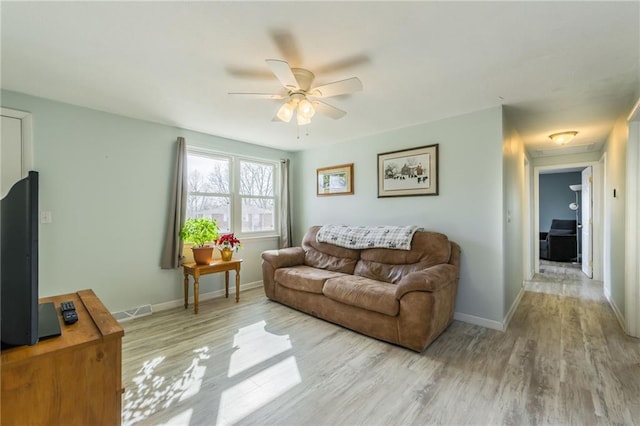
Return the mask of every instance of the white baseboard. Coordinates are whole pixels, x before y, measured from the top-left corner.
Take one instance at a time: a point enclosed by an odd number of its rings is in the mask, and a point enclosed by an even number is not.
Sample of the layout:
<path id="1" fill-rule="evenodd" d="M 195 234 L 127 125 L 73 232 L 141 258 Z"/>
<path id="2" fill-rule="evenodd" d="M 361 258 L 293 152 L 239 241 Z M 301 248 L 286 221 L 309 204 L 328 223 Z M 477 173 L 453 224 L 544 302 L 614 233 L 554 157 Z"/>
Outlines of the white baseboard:
<path id="1" fill-rule="evenodd" d="M 468 323 L 500 331 L 504 331 L 517 307 L 525 290 L 521 290 L 513 304 L 507 316 L 503 322 L 491 320 L 484 318 L 457 312 L 454 313 L 454 319 Z M 181 298 L 152 305 L 150 304 L 151 309 L 140 309 L 140 307 L 127 310 L 125 314 L 118 312 L 112 313 L 119 322 L 125 322 L 141 316 L 149 315 L 154 312 L 161 311 L 183 306 L 184 300 Z M 204 301 L 224 296 L 224 288 L 210 292 L 199 294 L 199 301 Z M 241 285 L 241 291 L 262 287 L 263 285 L 262 281 L 254 281 L 256 282 L 246 283 Z M 138 310 L 144 312 L 144 315 L 131 315 L 130 312 Z M 230 294 L 235 295 L 235 288 L 230 286 Z M 193 294 L 189 298 L 189 303 L 193 303 Z M 148 307 L 149 305 L 144 305 L 144 307 Z"/>
<path id="2" fill-rule="evenodd" d="M 525 290 L 523 286 L 521 286 L 520 291 L 516 297 L 509 310 L 504 320 L 503 321 L 503 331 L 506 331 L 511 320 L 516 311 L 523 296 L 525 292 Z"/>
<path id="3" fill-rule="evenodd" d="M 515 312 L 525 292 L 524 288 L 521 289 L 505 318 L 502 322 L 457 312 L 454 313 L 454 319 L 475 325 L 500 331 L 505 331 Z"/>
<path id="4" fill-rule="evenodd" d="M 500 331 L 504 331 L 503 329 L 503 325 L 501 322 L 487 319 L 463 313 L 455 312 L 454 315 L 454 319 L 475 325 Z"/>
<path id="5" fill-rule="evenodd" d="M 184 304 L 184 300 L 183 298 L 151 305 L 145 305 L 125 311 L 112 313 L 113 316 L 120 322 L 128 321 L 142 316 L 151 315 L 153 312 L 166 310 L 183 306 Z M 204 301 L 219 297 L 223 297 L 225 293 L 224 289 L 222 289 L 199 294 L 199 302 Z M 262 287 L 263 283 L 261 280 L 249 283 L 241 284 L 241 291 Z M 235 286 L 230 286 L 229 293 L 231 295 L 235 295 Z M 189 298 L 189 303 L 194 303 L 194 298 L 192 294 Z M 145 312 L 142 314 L 136 314 L 136 312 Z"/>
<path id="6" fill-rule="evenodd" d="M 125 322 L 137 318 L 149 315 L 151 315 L 153 311 L 152 306 L 150 304 L 142 305 L 128 310 L 111 313 L 118 322 Z"/>
<path id="7" fill-rule="evenodd" d="M 184 299 L 179 299 L 152 305 L 154 311 L 160 311 L 170 309 L 177 307 L 184 306 Z M 201 293 L 199 296 L 199 302 L 204 301 L 219 297 L 223 297 L 225 293 L 224 289 L 221 289 L 206 293 Z M 255 281 L 257 282 L 246 283 L 241 285 L 241 291 L 255 288 L 260 287 L 263 285 L 262 281 Z M 230 285 L 229 294 L 235 295 L 235 287 Z M 192 294 L 189 298 L 189 303 L 195 302 Z"/>
<path id="8" fill-rule="evenodd" d="M 612 309 L 622 329 L 626 334 L 627 332 L 626 321 L 620 310 L 618 308 L 614 300 L 611 296 L 610 289 L 605 288 L 604 291 L 604 295 Z"/>

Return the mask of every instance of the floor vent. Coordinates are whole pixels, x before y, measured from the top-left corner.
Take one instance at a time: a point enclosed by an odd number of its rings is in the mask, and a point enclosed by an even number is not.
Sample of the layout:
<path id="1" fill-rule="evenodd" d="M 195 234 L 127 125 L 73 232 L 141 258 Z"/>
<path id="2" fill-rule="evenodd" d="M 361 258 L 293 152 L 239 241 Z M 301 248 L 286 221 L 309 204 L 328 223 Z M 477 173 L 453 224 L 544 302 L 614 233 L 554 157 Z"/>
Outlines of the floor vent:
<path id="1" fill-rule="evenodd" d="M 116 312 L 112 314 L 116 320 L 120 322 L 124 322 L 136 318 L 146 316 L 152 314 L 152 306 L 149 304 L 143 305 L 126 311 Z"/>

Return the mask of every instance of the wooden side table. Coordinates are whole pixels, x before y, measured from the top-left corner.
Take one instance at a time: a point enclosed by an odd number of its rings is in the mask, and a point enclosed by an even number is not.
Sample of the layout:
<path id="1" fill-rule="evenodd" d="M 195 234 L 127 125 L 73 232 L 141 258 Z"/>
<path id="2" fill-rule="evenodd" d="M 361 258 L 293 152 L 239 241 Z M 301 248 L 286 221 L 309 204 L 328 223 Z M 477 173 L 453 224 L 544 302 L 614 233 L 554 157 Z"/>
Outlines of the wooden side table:
<path id="1" fill-rule="evenodd" d="M 221 272 L 225 272 L 225 297 L 228 298 L 229 292 L 229 271 L 235 270 L 236 304 L 239 300 L 240 290 L 240 272 L 242 259 L 233 259 L 229 261 L 216 260 L 212 263 L 207 265 L 199 265 L 192 262 L 183 264 L 184 282 L 184 308 L 188 309 L 188 297 L 189 275 L 194 276 L 194 313 L 198 314 L 199 292 L 199 276 Z"/>

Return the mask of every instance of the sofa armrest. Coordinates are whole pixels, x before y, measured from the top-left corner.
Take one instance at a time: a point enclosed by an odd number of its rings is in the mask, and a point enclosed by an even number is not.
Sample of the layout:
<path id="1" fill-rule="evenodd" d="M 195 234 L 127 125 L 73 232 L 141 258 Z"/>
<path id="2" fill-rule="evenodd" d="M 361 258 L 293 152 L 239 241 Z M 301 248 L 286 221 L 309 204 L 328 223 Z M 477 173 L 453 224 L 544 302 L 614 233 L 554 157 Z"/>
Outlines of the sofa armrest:
<path id="1" fill-rule="evenodd" d="M 458 269 L 455 265 L 447 264 L 439 264 L 427 269 L 411 273 L 403 277 L 398 283 L 396 291 L 396 299 L 400 300 L 405 294 L 415 291 L 434 292 L 456 282 L 458 278 Z"/>
<path id="2" fill-rule="evenodd" d="M 280 268 L 301 265 L 304 263 L 305 251 L 300 247 L 291 247 L 277 250 L 267 250 L 262 253 L 262 257 L 263 261 L 267 262 L 272 266 L 274 270 Z"/>

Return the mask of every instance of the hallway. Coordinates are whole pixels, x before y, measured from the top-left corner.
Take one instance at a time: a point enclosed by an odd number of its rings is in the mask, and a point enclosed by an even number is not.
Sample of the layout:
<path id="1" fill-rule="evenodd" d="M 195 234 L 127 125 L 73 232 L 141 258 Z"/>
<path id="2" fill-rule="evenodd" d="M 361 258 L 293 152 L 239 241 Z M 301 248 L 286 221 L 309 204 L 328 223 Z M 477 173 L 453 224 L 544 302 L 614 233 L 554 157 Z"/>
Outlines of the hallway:
<path id="1" fill-rule="evenodd" d="M 540 273 L 535 273 L 532 279 L 524 282 L 524 286 L 525 290 L 538 293 L 552 294 L 569 297 L 574 297 L 585 300 L 597 301 L 601 300 L 605 305 L 607 302 L 603 293 L 603 282 L 589 279 L 581 270 L 578 264 L 540 260 Z"/>
<path id="2" fill-rule="evenodd" d="M 524 283 L 525 295 L 507 332 L 529 337 L 536 345 L 540 359 L 547 368 L 535 368 L 539 374 L 538 379 L 545 383 L 545 393 L 553 388 L 559 397 L 548 406 L 560 409 L 560 415 L 546 423 L 597 424 L 595 423 L 635 425 L 640 417 L 640 380 L 640 340 L 626 336 L 604 294 L 602 282 L 590 279 L 584 275 L 577 264 L 544 261 L 540 262 L 540 271 L 531 280 Z"/>

